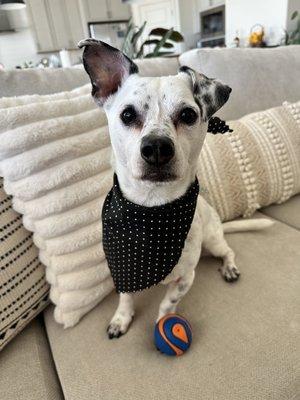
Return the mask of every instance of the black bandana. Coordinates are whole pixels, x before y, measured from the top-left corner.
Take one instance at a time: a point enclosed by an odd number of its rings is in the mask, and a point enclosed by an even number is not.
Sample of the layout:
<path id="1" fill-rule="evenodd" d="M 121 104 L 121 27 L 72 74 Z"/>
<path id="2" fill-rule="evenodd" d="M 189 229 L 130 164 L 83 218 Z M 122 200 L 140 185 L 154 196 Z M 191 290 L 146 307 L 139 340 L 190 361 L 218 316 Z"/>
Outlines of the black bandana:
<path id="1" fill-rule="evenodd" d="M 149 207 L 138 205 L 127 200 L 122 195 L 116 174 L 114 176 L 114 185 L 105 200 L 102 211 L 103 231 L 103 247 L 117 292 L 136 292 L 157 284 L 164 279 L 173 269 L 178 262 L 184 247 L 185 241 L 193 220 L 199 191 L 199 186 L 197 178 L 184 195 L 172 202 L 161 206 Z"/>

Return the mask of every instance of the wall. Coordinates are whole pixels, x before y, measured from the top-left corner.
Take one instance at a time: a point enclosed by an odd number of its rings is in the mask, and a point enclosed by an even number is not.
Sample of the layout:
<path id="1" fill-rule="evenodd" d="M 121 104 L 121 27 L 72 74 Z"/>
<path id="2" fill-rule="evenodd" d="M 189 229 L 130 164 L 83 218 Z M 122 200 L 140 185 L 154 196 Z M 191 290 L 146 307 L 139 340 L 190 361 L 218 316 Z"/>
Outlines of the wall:
<path id="1" fill-rule="evenodd" d="M 291 29 L 296 23 L 296 21 L 290 21 L 290 17 L 293 11 L 297 9 L 300 10 L 300 0 L 178 0 L 180 27 L 181 32 L 184 34 L 185 42 L 181 49 L 183 51 L 195 47 L 199 39 L 200 23 L 200 12 L 204 10 L 225 4 L 226 8 L 226 42 L 227 46 L 231 45 L 238 30 L 238 35 L 242 38 L 241 45 L 246 45 L 251 27 L 257 23 L 262 24 L 265 28 L 266 34 L 270 40 L 270 44 L 278 44 L 284 35 L 284 29 Z M 136 0 L 131 3 L 140 3 Z"/>
<path id="2" fill-rule="evenodd" d="M 55 52 L 43 53 L 38 54 L 36 48 L 32 31 L 29 29 L 25 29 L 17 32 L 0 32 L 0 63 L 4 65 L 5 69 L 14 69 L 17 65 L 21 65 L 25 62 L 31 61 L 35 63 L 39 62 L 43 57 L 48 57 L 53 54 L 59 57 L 59 53 Z M 80 50 L 73 50 L 69 52 L 72 65 L 80 62 L 82 51 Z"/>
<path id="3" fill-rule="evenodd" d="M 289 0 L 288 2 L 287 21 L 286 20 L 287 30 L 289 31 L 295 29 L 297 24 L 297 18 L 293 20 L 291 20 L 291 16 L 293 12 L 297 10 L 300 14 L 300 0 Z"/>
<path id="4" fill-rule="evenodd" d="M 259 23 L 265 27 L 265 31 L 270 40 L 270 44 L 275 44 L 279 43 L 284 34 L 283 30 L 286 26 L 288 2 L 288 0 L 226 0 L 226 42 L 227 46 L 230 46 L 238 30 L 238 35 L 241 39 L 241 45 L 245 45 L 251 28 L 254 24 Z"/>
<path id="5" fill-rule="evenodd" d="M 179 0 L 180 20 L 181 31 L 184 35 L 185 39 L 185 46 L 182 51 L 197 47 L 197 42 L 198 42 L 200 38 L 200 12 L 207 9 L 216 7 L 225 4 L 225 0 Z"/>
<path id="6" fill-rule="evenodd" d="M 199 0 L 179 0 L 178 5 L 179 5 L 180 25 L 180 31 L 183 33 L 185 40 L 182 50 L 183 51 L 196 47 L 197 42 L 199 39 L 199 11 L 200 13 L 199 6 Z"/>
<path id="7" fill-rule="evenodd" d="M 25 29 L 15 32 L 0 32 L 0 61 L 5 67 L 7 69 L 15 68 L 16 65 L 22 64 L 26 61 L 38 62 L 42 57 L 37 54 L 35 45 L 33 35 L 30 29 Z"/>

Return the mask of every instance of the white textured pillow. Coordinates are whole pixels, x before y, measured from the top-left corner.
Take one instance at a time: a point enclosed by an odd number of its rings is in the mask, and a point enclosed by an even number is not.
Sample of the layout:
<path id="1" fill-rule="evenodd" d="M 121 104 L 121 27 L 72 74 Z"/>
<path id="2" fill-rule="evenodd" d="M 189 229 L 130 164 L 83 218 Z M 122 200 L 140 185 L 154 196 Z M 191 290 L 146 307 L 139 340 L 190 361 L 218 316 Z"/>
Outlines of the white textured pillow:
<path id="1" fill-rule="evenodd" d="M 217 210 L 223 222 L 240 216 L 249 217 L 258 209 L 274 203 L 281 203 L 300 191 L 300 102 L 292 104 L 285 102 L 282 106 L 259 112 L 250 114 L 238 120 L 226 122 L 234 132 L 223 135 L 208 135 L 201 153 L 199 161 L 199 170 L 198 175 L 203 186 L 207 191 L 206 198 Z"/>
<path id="2" fill-rule="evenodd" d="M 40 259 L 46 266 L 46 278 L 51 285 L 50 298 L 55 304 L 55 319 L 66 326 L 71 326 L 78 322 L 81 317 L 98 303 L 112 289 L 113 285 L 105 260 L 101 242 L 102 229 L 101 224 L 101 209 L 104 198 L 111 184 L 112 173 L 109 162 L 110 156 L 108 129 L 104 112 L 96 107 L 90 95 L 90 84 L 74 91 L 45 96 L 25 96 L 17 98 L 4 98 L 0 100 L 0 172 L 4 177 L 4 187 L 7 193 L 13 194 L 13 207 L 24 215 L 23 222 L 26 228 L 34 232 L 34 241 L 40 250 Z"/>
<path id="3" fill-rule="evenodd" d="M 51 285 L 50 297 L 55 304 L 55 319 L 67 327 L 75 324 L 114 287 L 106 264 L 102 247 L 101 207 L 106 194 L 112 184 L 112 172 L 109 165 L 110 151 L 107 123 L 104 113 L 95 106 L 90 96 L 90 84 L 74 91 L 47 96 L 27 96 L 0 100 L 0 173 L 4 176 L 5 190 L 14 196 L 13 201 L 15 209 L 24 215 L 23 221 L 26 228 L 34 232 L 34 242 L 40 249 L 40 258 L 47 268 L 47 278 Z M 300 103 L 292 105 L 288 104 L 268 111 L 250 115 L 230 124 L 235 132 L 225 135 L 208 135 L 199 162 L 198 176 L 206 198 L 217 210 L 224 221 L 241 215 L 249 216 L 258 208 L 276 202 L 282 202 L 300 190 Z"/>

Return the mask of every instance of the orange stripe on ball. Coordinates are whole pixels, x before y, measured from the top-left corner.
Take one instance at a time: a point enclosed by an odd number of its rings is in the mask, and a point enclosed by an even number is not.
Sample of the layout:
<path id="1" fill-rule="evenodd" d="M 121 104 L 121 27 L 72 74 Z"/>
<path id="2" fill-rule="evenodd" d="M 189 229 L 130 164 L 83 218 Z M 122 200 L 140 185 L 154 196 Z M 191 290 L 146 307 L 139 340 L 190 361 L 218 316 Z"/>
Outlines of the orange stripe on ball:
<path id="1" fill-rule="evenodd" d="M 165 321 L 166 320 L 170 318 L 170 315 L 167 315 L 164 317 L 159 321 L 158 328 L 161 335 L 165 341 L 172 349 L 176 354 L 178 356 L 183 354 L 183 351 L 175 346 L 169 341 L 164 332 L 163 326 Z"/>

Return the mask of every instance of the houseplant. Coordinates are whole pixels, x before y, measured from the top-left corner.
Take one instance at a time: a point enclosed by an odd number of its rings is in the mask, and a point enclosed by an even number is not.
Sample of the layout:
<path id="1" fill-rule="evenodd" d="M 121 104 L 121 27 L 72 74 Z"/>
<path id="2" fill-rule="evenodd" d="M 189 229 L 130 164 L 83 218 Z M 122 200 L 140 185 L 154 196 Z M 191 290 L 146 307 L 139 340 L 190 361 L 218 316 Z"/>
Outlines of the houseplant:
<path id="1" fill-rule="evenodd" d="M 159 57 L 174 54 L 174 43 L 184 42 L 184 38 L 180 32 L 176 31 L 172 28 L 171 29 L 159 28 L 152 29 L 148 35 L 147 39 L 139 45 L 139 41 L 145 29 L 146 25 L 146 20 L 141 27 L 137 27 L 130 19 L 128 26 L 127 32 L 126 32 L 122 48 L 122 51 L 130 58 L 148 58 Z M 145 55 L 145 49 L 147 46 L 151 46 L 151 50 Z"/>

